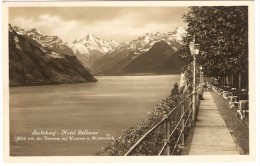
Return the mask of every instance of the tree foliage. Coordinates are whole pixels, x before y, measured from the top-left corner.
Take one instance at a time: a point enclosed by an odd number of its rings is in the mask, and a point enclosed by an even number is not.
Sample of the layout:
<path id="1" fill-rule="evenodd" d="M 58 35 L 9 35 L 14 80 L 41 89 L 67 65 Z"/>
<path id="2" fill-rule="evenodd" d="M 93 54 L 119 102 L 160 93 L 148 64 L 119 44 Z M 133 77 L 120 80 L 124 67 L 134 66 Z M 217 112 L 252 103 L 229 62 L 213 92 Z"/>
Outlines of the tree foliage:
<path id="1" fill-rule="evenodd" d="M 171 96 L 178 95 L 179 93 L 179 88 L 178 83 L 175 83 L 173 89 L 171 91 Z"/>
<path id="2" fill-rule="evenodd" d="M 187 14 L 183 16 L 184 21 L 188 24 L 187 35 L 184 39 L 184 46 L 182 49 L 181 58 L 185 64 L 187 69 L 193 58 L 191 57 L 188 44 L 192 39 L 195 36 L 197 42 L 201 44 L 200 53 L 198 56 L 198 63 L 203 66 L 205 74 L 211 76 L 217 77 L 218 76 L 224 76 L 232 73 L 243 72 L 248 71 L 248 8 L 245 6 L 205 6 L 201 7 L 195 6 L 197 7 L 191 7 Z"/>

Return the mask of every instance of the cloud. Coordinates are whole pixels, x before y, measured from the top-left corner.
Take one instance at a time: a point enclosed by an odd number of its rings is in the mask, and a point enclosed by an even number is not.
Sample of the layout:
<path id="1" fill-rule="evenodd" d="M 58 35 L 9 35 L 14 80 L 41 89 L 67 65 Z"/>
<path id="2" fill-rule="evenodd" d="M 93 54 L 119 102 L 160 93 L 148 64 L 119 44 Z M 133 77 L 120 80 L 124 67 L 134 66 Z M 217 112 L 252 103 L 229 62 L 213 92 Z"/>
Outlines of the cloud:
<path id="1" fill-rule="evenodd" d="M 21 27 L 25 29 L 29 29 L 36 28 L 40 30 L 43 33 L 47 35 L 53 35 L 61 37 L 64 41 L 69 41 L 73 38 L 70 36 L 80 25 L 81 24 L 77 21 L 65 21 L 60 18 L 57 16 L 51 16 L 47 14 L 39 16 L 39 18 L 35 20 L 29 19 L 27 19 L 23 17 L 19 17 L 11 21 L 11 24 Z"/>
<path id="2" fill-rule="evenodd" d="M 31 8 L 30 10 L 27 8 L 20 8 L 16 10 L 10 10 L 10 23 L 26 29 L 37 28 L 45 34 L 48 35 L 57 35 L 64 41 L 72 41 L 78 38 L 82 38 L 89 33 L 93 33 L 101 38 L 112 39 L 119 42 L 126 41 L 130 41 L 146 33 L 167 32 L 174 30 L 175 27 L 180 26 L 185 26 L 181 18 L 183 14 L 187 9 L 185 8 L 150 8 L 146 7 L 136 8 L 127 7 L 121 8 L 106 8 L 37 8 Z"/>
<path id="3" fill-rule="evenodd" d="M 11 20 L 18 16 L 24 16 L 28 19 L 36 20 L 37 19 L 42 15 L 47 13 L 48 14 L 53 16 L 57 16 L 61 18 L 65 21 L 68 21 L 77 19 L 79 21 L 92 23 L 101 20 L 107 20 L 112 19 L 116 17 L 121 14 L 124 10 L 124 8 L 112 7 L 61 7 L 12 7 L 14 8 L 10 8 L 9 13 L 10 20 Z"/>

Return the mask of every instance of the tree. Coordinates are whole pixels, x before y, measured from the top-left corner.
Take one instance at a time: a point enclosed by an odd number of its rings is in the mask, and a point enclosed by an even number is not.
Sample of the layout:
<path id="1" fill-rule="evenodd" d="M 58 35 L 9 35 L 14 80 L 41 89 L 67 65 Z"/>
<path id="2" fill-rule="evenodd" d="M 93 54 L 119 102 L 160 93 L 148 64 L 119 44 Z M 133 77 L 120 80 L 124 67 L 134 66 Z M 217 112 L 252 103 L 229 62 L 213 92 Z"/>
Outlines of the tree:
<path id="1" fill-rule="evenodd" d="M 182 49 L 181 58 L 184 62 L 186 69 L 192 61 L 188 45 L 194 35 L 197 42 L 201 44 L 200 54 L 197 59 L 199 64 L 203 66 L 205 75 L 216 77 L 224 77 L 240 73 L 248 73 L 248 10 L 247 6 L 205 6 L 201 7 L 195 6 L 197 7 L 191 7 L 187 14 L 183 16 L 184 21 L 188 23 L 187 35 L 184 39 L 184 46 Z"/>
<path id="2" fill-rule="evenodd" d="M 179 87 L 177 81 L 174 85 L 173 89 L 171 91 L 171 96 L 178 95 L 179 95 Z"/>

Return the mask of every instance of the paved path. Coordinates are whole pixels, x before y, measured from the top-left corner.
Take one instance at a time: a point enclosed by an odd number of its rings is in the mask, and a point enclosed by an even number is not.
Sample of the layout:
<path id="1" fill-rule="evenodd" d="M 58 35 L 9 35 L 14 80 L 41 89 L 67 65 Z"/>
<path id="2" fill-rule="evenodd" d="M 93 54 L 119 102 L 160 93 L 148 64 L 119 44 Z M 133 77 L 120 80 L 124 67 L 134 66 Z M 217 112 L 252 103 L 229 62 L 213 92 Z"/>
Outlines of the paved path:
<path id="1" fill-rule="evenodd" d="M 189 155 L 239 155 L 239 151 L 238 151 L 233 139 L 216 105 L 210 93 L 211 92 L 204 92 L 203 96 L 204 100 L 201 100 L 196 124 L 193 138 L 191 144 Z"/>

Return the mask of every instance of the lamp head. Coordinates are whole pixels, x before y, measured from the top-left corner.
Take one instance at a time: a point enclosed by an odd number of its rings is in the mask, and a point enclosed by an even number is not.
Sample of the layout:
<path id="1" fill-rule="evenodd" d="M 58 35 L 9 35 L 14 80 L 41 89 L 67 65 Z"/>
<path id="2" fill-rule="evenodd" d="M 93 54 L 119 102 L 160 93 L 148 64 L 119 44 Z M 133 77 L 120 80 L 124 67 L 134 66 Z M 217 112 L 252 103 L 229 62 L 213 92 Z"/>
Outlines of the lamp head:
<path id="1" fill-rule="evenodd" d="M 189 47 L 190 49 L 191 55 L 195 56 L 199 54 L 200 48 L 200 44 L 196 43 L 193 41 L 189 43 Z"/>

